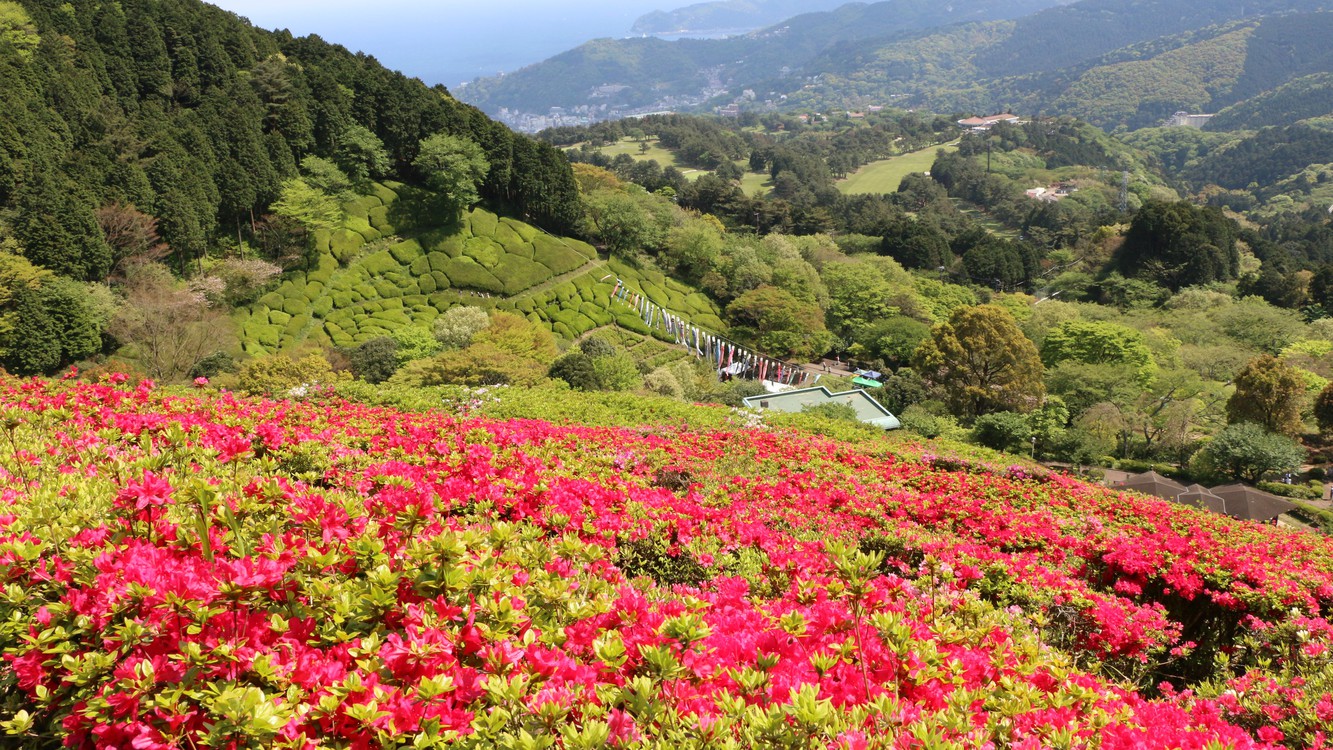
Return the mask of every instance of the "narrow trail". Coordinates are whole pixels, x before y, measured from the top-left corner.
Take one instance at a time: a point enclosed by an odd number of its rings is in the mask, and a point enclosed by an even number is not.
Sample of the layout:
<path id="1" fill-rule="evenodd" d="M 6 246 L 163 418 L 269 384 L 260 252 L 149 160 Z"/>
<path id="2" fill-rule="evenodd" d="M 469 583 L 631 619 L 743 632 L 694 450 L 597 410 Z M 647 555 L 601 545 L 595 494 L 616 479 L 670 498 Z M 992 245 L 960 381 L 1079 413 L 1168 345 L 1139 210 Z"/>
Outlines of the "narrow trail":
<path id="1" fill-rule="evenodd" d="M 560 284 L 599 268 L 605 267 L 609 261 L 595 258 L 573 270 L 553 277 L 539 284 L 533 286 L 505 299 L 511 301 L 516 301 L 520 299 L 533 296 L 549 290 Z"/>

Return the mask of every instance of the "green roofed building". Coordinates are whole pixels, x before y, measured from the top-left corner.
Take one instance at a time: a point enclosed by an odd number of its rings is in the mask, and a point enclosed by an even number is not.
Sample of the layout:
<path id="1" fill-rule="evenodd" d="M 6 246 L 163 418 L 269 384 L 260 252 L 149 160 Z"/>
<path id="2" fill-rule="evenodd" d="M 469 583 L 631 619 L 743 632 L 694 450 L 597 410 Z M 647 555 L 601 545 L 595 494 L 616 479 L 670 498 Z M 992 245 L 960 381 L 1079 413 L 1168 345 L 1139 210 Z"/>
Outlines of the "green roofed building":
<path id="1" fill-rule="evenodd" d="M 807 408 L 832 403 L 848 404 L 855 410 L 859 420 L 879 427 L 885 430 L 901 429 L 901 423 L 894 415 L 862 389 L 846 391 L 834 394 L 822 386 L 807 388 L 744 398 L 743 403 L 747 406 L 786 412 L 800 412 Z"/>

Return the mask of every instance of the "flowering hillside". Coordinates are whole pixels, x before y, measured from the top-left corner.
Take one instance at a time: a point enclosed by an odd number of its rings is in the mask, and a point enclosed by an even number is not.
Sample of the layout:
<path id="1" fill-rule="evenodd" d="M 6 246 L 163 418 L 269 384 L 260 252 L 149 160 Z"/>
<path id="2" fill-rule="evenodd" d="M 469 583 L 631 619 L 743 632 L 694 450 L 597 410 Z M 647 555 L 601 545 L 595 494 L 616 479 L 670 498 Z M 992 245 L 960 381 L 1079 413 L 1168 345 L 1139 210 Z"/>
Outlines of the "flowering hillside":
<path id="1" fill-rule="evenodd" d="M 252 401 L 221 395 L 158 394 L 150 384 L 53 382 L 0 379 L 0 571 L 0 696 L 4 746 L 138 748 L 620 747 L 1073 748 L 1329 747 L 1333 712 L 1333 546 L 1327 539 L 1239 522 L 1073 481 L 788 432 L 560 427 L 541 422 L 468 420 L 351 405 Z"/>

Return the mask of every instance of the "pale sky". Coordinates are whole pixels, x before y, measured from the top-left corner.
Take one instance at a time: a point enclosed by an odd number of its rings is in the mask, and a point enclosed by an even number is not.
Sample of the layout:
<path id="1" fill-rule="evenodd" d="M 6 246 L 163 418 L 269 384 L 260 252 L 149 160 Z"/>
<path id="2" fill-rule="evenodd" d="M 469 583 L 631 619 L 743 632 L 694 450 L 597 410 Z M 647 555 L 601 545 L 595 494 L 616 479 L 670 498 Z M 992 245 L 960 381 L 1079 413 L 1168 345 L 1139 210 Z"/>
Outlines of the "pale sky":
<path id="1" fill-rule="evenodd" d="M 262 28 L 287 28 L 297 35 L 318 34 L 326 40 L 376 56 L 383 64 L 430 82 L 452 87 L 480 75 L 492 75 L 534 63 L 594 38 L 627 36 L 633 21 L 645 12 L 688 5 L 691 0 L 442 0 L 382 0 L 372 3 L 348 0 L 208 0 L 214 4 L 246 17 Z"/>

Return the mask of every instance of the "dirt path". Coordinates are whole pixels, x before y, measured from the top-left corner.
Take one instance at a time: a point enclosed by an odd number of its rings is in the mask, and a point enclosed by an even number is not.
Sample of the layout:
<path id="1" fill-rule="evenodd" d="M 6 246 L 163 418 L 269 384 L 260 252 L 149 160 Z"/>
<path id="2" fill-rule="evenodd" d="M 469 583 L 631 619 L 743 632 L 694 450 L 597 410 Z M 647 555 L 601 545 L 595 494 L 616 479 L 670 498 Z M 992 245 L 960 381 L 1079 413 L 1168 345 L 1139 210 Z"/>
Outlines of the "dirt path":
<path id="1" fill-rule="evenodd" d="M 599 268 L 605 267 L 609 261 L 595 258 L 575 269 L 554 277 L 505 299 L 514 301 L 539 294 L 555 287 L 560 284 Z"/>

